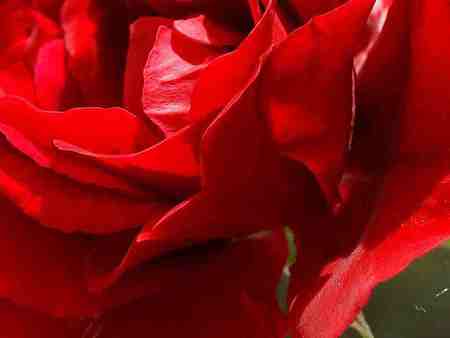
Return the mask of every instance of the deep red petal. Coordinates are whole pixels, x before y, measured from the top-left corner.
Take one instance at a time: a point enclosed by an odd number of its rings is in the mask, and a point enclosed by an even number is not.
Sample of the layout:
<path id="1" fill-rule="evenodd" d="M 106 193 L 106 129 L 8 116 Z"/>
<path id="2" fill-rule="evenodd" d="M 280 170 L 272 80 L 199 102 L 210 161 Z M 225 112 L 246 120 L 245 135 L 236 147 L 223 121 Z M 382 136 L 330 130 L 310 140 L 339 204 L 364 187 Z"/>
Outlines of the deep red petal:
<path id="1" fill-rule="evenodd" d="M 366 27 L 366 22 L 374 1 L 353 1 L 326 15 L 318 17 L 292 34 L 273 51 L 264 76 L 262 95 L 270 122 L 273 136 L 282 153 L 297 161 L 302 162 L 315 174 L 328 199 L 335 203 L 338 198 L 337 187 L 341 177 L 349 144 L 353 111 L 353 58 L 358 50 Z"/>
<path id="2" fill-rule="evenodd" d="M 292 7 L 295 11 L 298 16 L 305 22 L 306 22 L 310 19 L 315 16 L 321 15 L 343 4 L 346 0 L 291 0 L 290 3 Z"/>
<path id="3" fill-rule="evenodd" d="M 0 204 L 1 213 L 0 218 L 1 227 L 0 232 L 0 259 L 2 268 L 0 274 L 0 298 L 6 298 L 15 303 L 25 305 L 35 309 L 56 315 L 72 315 L 77 316 L 81 314 L 94 314 L 97 310 L 86 291 L 83 291 L 84 280 L 83 269 L 84 260 L 89 250 L 89 242 L 76 236 L 70 237 L 42 227 L 24 216 L 9 202 L 2 198 Z"/>
<path id="4" fill-rule="evenodd" d="M 123 76 L 128 38 L 128 21 L 127 16 L 123 15 L 126 11 L 126 5 L 119 2 L 110 2 L 102 0 L 67 0 L 63 5 L 61 18 L 64 31 L 64 37 L 69 58 L 68 65 L 72 75 L 78 82 L 83 98 L 84 105 L 97 106 L 110 106 L 119 105 L 122 100 Z"/>
<path id="5" fill-rule="evenodd" d="M 61 7 L 62 7 L 64 0 L 33 0 L 32 3 L 34 8 L 35 8 L 44 13 L 55 20 L 58 20 Z"/>
<path id="6" fill-rule="evenodd" d="M 30 310 L 26 308 L 16 306 L 6 301 L 0 301 L 0 325 L 2 329 L 2 336 L 5 338 L 39 338 L 43 337 L 50 338 L 77 338 L 82 337 L 83 333 L 85 330 L 76 323 L 56 319 L 38 312 Z"/>
<path id="7" fill-rule="evenodd" d="M 104 109 L 98 108 L 73 109 L 63 113 L 40 110 L 18 98 L 6 97 L 0 100 L 2 112 L 0 119 L 0 131 L 15 148 L 29 157 L 42 167 L 50 168 L 61 174 L 83 183 L 87 183 L 102 187 L 117 189 L 124 192 L 139 193 L 139 189 L 125 179 L 113 175 L 87 162 L 55 151 L 52 143 L 54 138 L 63 138 L 84 145 L 90 149 L 113 154 L 138 150 L 152 139 L 147 130 L 134 116 L 119 108 Z M 108 124 L 108 128 L 96 129 L 96 125 Z"/>
<path id="8" fill-rule="evenodd" d="M 123 337 L 138 334 L 145 326 L 150 334 L 157 336 L 170 336 L 221 337 L 282 337 L 284 332 L 281 314 L 275 301 L 275 289 L 286 259 L 286 242 L 281 232 L 273 235 L 268 235 L 257 238 L 244 240 L 208 251 L 198 251 L 199 255 L 189 258 L 189 252 L 178 259 L 172 278 L 165 278 L 165 289 L 169 291 L 150 297 L 112 312 L 101 319 L 104 330 L 99 337 Z M 233 279 L 229 279 L 230 273 L 234 275 Z M 154 278 L 158 279 L 158 274 L 153 274 Z M 176 321 L 178 325 L 168 325 Z"/>

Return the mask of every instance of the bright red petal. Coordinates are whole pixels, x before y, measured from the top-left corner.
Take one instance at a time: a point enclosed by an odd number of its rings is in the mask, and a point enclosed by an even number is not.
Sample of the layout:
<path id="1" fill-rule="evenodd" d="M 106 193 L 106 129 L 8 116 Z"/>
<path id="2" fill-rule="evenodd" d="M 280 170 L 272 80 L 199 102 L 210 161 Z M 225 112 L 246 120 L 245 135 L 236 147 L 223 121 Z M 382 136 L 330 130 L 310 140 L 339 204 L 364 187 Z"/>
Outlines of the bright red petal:
<path id="1" fill-rule="evenodd" d="M 71 152 L 86 158 L 91 159 L 104 167 L 117 173 L 134 179 L 154 189 L 169 195 L 175 196 L 184 195 L 188 192 L 196 191 L 199 187 L 200 167 L 198 156 L 198 144 L 200 141 L 200 134 L 201 128 L 194 125 L 181 130 L 155 145 L 138 152 L 121 155 L 108 155 L 95 153 L 72 144 L 58 140 L 55 141 L 55 145 L 60 151 Z"/>
<path id="2" fill-rule="evenodd" d="M 146 128 L 134 116 L 119 108 L 102 109 L 98 108 L 73 109 L 66 112 L 52 112 L 40 110 L 18 98 L 6 97 L 0 100 L 0 107 L 2 111 L 0 118 L 0 132 L 7 138 L 8 142 L 18 150 L 32 159 L 42 167 L 52 169 L 58 173 L 80 182 L 107 188 L 117 189 L 124 192 L 139 194 L 139 189 L 125 179 L 113 175 L 83 160 L 56 152 L 52 143 L 54 139 L 61 138 L 84 145 L 90 149 L 112 154 L 135 151 L 146 145 L 152 138 Z M 108 124 L 108 128 L 97 129 L 96 126 Z"/>
<path id="3" fill-rule="evenodd" d="M 219 55 L 217 51 L 194 41 L 162 25 L 158 30 L 153 47 L 149 54 L 144 70 L 144 81 L 143 100 L 144 112 L 167 136 L 188 124 L 188 115 L 191 105 L 192 92 L 202 71 L 210 61 Z"/>
<path id="4" fill-rule="evenodd" d="M 281 38 L 275 22 L 275 1 L 271 1 L 263 16 L 252 31 L 236 50 L 223 56 L 218 58 L 209 65 L 201 75 L 195 88 L 192 94 L 192 100 L 190 112 L 190 118 L 197 121 L 206 119 L 211 114 L 216 113 L 225 107 L 225 106 L 233 97 L 244 89 L 247 83 L 260 65 L 262 56 Z M 217 83 L 221 83 L 221 90 L 217 90 Z"/>
<path id="5" fill-rule="evenodd" d="M 17 62 L 0 69 L 0 88 L 4 94 L 13 95 L 23 97 L 33 102 L 35 98 L 35 92 L 33 80 L 33 75 L 23 62 Z"/>
<path id="6" fill-rule="evenodd" d="M 130 38 L 125 73 L 124 96 L 124 106 L 130 111 L 135 114 L 143 116 L 142 94 L 144 83 L 143 71 L 150 51 L 153 47 L 159 26 L 172 26 L 172 20 L 158 17 L 144 17 L 135 21 L 130 27 Z"/>
<path id="7" fill-rule="evenodd" d="M 36 103 L 40 108 L 55 110 L 62 109 L 71 104 L 76 96 L 75 92 L 69 88 L 70 84 L 69 74 L 66 65 L 66 54 L 64 42 L 61 38 L 47 43 L 42 46 L 39 51 L 34 69 L 34 80 L 36 91 Z"/>
<path id="8" fill-rule="evenodd" d="M 236 31 L 232 27 L 228 27 L 224 24 L 209 17 L 204 15 L 200 15 L 192 18 L 176 20 L 174 23 L 174 29 L 197 42 L 208 46 L 212 46 L 220 48 L 236 46 L 244 37 L 242 32 Z"/>

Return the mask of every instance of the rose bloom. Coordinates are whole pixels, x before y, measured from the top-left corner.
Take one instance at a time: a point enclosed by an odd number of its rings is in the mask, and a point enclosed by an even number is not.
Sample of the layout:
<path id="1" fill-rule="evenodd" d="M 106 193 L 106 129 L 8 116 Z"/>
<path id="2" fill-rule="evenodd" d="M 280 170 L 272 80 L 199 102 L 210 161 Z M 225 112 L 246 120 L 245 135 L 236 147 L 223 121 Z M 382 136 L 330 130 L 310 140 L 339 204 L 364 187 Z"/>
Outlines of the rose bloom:
<path id="1" fill-rule="evenodd" d="M 390 278 L 450 236 L 449 138 L 450 118 L 450 46 L 444 37 L 450 36 L 450 3 L 446 0 L 295 0 L 285 1 L 265 0 L 5 0 L 0 5 L 0 336 L 6 338 L 138 338 L 142 337 L 243 338 L 323 338 L 338 337 L 361 311 L 375 285 Z M 283 227 L 293 229 L 298 258 L 291 268 L 287 314 L 280 310 L 275 293 L 289 253 Z"/>

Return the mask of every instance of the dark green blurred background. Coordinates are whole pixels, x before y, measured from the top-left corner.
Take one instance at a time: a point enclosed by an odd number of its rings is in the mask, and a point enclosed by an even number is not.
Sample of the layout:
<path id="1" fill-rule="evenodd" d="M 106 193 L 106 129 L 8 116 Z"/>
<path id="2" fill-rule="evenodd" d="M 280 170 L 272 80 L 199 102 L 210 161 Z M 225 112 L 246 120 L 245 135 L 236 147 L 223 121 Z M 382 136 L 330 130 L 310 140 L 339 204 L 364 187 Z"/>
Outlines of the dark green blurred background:
<path id="1" fill-rule="evenodd" d="M 406 270 L 392 280 L 379 286 L 375 291 L 371 300 L 364 312 L 366 319 L 372 330 L 375 338 L 450 338 L 450 242 L 415 262 Z M 359 338 L 360 336 L 351 329 L 341 338 Z"/>

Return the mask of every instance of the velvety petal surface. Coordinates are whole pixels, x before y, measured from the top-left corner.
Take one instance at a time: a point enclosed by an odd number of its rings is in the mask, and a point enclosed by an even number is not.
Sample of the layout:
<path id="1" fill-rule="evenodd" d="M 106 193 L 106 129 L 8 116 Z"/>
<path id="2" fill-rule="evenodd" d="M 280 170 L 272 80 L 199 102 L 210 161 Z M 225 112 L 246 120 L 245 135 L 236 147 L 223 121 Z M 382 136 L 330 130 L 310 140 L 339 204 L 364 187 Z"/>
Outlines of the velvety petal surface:
<path id="1" fill-rule="evenodd" d="M 67 69 L 65 45 L 63 39 L 56 39 L 43 45 L 39 50 L 34 68 L 34 82 L 36 93 L 36 104 L 43 109 L 58 110 L 73 105 L 78 93 L 73 86 L 73 82 Z"/>
<path id="2" fill-rule="evenodd" d="M 150 51 L 153 47 L 159 26 L 172 26 L 172 20 L 160 17 L 142 17 L 133 22 L 130 27 L 130 36 L 125 73 L 124 94 L 123 102 L 125 107 L 130 111 L 135 114 L 143 116 L 142 94 L 144 83 L 143 71 Z"/>
<path id="3" fill-rule="evenodd" d="M 0 303 L 0 325 L 2 328 L 2 335 L 6 338 L 38 338 L 42 337 L 51 338 L 77 338 L 81 337 L 85 331 L 84 328 L 76 323 L 59 320 L 38 312 L 25 308 L 16 306 L 3 299 Z"/>
<path id="4" fill-rule="evenodd" d="M 303 286 L 309 290 L 298 294 L 291 307 L 293 318 L 293 329 L 298 337 L 338 337 L 366 303 L 373 288 L 379 283 L 392 277 L 406 267 L 410 262 L 438 245 L 450 236 L 448 200 L 449 196 L 449 183 L 448 140 L 442 131 L 448 126 L 447 115 L 450 100 L 444 93 L 450 75 L 447 58 L 443 57 L 441 63 L 436 61 L 436 53 L 447 53 L 448 47 L 439 39 L 433 39 L 431 43 L 429 38 L 450 30 L 450 5 L 445 1 L 430 2 L 424 1 L 411 2 L 399 0 L 395 1 L 387 19 L 385 28 L 375 45 L 361 74 L 368 77 L 376 68 L 383 70 L 376 75 L 382 79 L 392 79 L 391 86 L 384 86 L 382 91 L 373 93 L 386 97 L 385 105 L 363 106 L 365 110 L 356 121 L 355 144 L 371 146 L 371 160 L 356 147 L 352 155 L 362 175 L 356 184 L 366 188 L 350 192 L 350 202 L 345 206 L 340 218 L 330 223 L 351 224 L 365 231 L 353 249 L 337 250 L 322 261 L 311 279 L 316 281 Z M 371 101 L 365 90 L 358 99 L 364 103 Z M 362 130 L 378 130 L 382 132 L 362 134 Z M 399 51 L 401 46 L 414 46 Z M 443 81 L 436 80 L 437 71 Z M 409 20 L 416 23 L 409 27 Z M 378 64 L 387 61 L 382 68 Z M 435 131 L 428 134 L 429 127 Z M 376 86 L 381 82 L 372 82 Z"/>
<path id="5" fill-rule="evenodd" d="M 119 105 L 122 100 L 123 76 L 128 40 L 128 20 L 126 16 L 126 5 L 120 2 L 113 2 L 102 0 L 70 0 L 64 2 L 61 14 L 62 26 L 64 30 L 64 37 L 68 54 L 68 66 L 72 75 L 77 81 L 82 95 L 81 100 L 85 105 L 102 106 Z"/>
<path id="6" fill-rule="evenodd" d="M 314 17 L 315 16 L 324 14 L 327 12 L 332 10 L 346 2 L 348 0 L 290 0 L 289 2 L 291 6 L 298 16 L 305 22 Z"/>
<path id="7" fill-rule="evenodd" d="M 141 149 L 152 139 L 152 134 L 134 116 L 119 108 L 112 108 L 108 109 L 94 108 L 73 109 L 65 112 L 54 112 L 41 110 L 18 98 L 6 97 L 0 100 L 0 107 L 2 111 L 0 118 L 0 131 L 12 146 L 35 161 L 41 167 L 50 168 L 58 173 L 80 182 L 118 190 L 129 193 L 139 193 L 138 187 L 124 179 L 113 175 L 85 161 L 56 152 L 52 143 L 54 139 L 62 138 L 82 144 L 92 150 L 103 151 L 109 154 L 126 153 Z M 108 124 L 109 128 L 95 129 L 97 124 Z"/>
<path id="8" fill-rule="evenodd" d="M 60 151 L 71 152 L 88 159 L 91 159 L 107 169 L 117 173 L 134 179 L 152 188 L 170 196 L 182 196 L 189 192 L 198 191 L 200 178 L 200 168 L 198 146 L 201 130 L 199 126 L 192 125 L 185 128 L 172 135 L 160 142 L 139 152 L 131 153 L 120 155 L 113 155 L 94 153 L 78 146 L 61 140 L 55 140 L 54 144 Z"/>
<path id="9" fill-rule="evenodd" d="M 218 56 L 219 52 L 187 37 L 165 26 L 161 26 L 158 30 L 153 47 L 148 56 L 144 71 L 143 107 L 146 114 L 167 136 L 188 124 L 188 113 L 190 109 L 192 93 L 201 72 L 211 60 Z"/>
<path id="10" fill-rule="evenodd" d="M 183 34 L 189 37 L 195 41 L 203 44 L 220 48 L 236 46 L 244 37 L 243 33 L 235 30 L 231 27 L 229 27 L 219 21 L 204 15 L 200 15 L 192 18 L 176 20 L 174 23 L 174 29 Z"/>
<path id="11" fill-rule="evenodd" d="M 374 2 L 375 1 L 352 1 L 330 13 L 317 17 L 290 35 L 287 39 L 274 49 L 264 73 L 263 92 L 262 96 L 274 139 L 282 153 L 297 161 L 304 163 L 316 176 L 328 199 L 334 204 L 338 199 L 337 187 L 341 177 L 350 140 L 351 124 L 353 113 L 353 60 L 365 30 L 367 19 Z"/>
<path id="12" fill-rule="evenodd" d="M 275 289 L 285 262 L 287 253 L 286 242 L 282 231 L 264 235 L 259 238 L 244 239 L 233 244 L 211 243 L 211 246 L 198 249 L 197 256 L 190 256 L 196 260 L 196 265 L 177 264 L 184 272 L 181 276 L 183 282 L 178 278 L 167 279 L 171 292 L 143 299 L 108 314 L 99 321 L 103 328 L 99 337 L 127 337 L 131 334 L 138 335 L 144 331 L 156 336 L 164 336 L 223 337 L 279 337 L 284 335 L 285 330 L 280 311 L 275 301 Z M 189 250 L 179 259 L 184 260 L 189 257 Z M 233 279 L 228 278 L 230 273 L 234 275 Z"/>
<path id="13" fill-rule="evenodd" d="M 268 6 L 264 14 L 256 24 L 254 28 L 246 38 L 235 51 L 226 54 L 213 61 L 205 70 L 201 75 L 195 88 L 192 94 L 191 108 L 189 114 L 191 120 L 200 121 L 219 111 L 238 93 L 243 90 L 250 79 L 259 66 L 261 61 L 261 57 L 271 48 L 273 44 L 278 42 L 285 37 L 276 29 L 275 20 L 275 1 L 271 1 Z M 217 90 L 217 83 L 221 83 L 221 90 Z"/>

